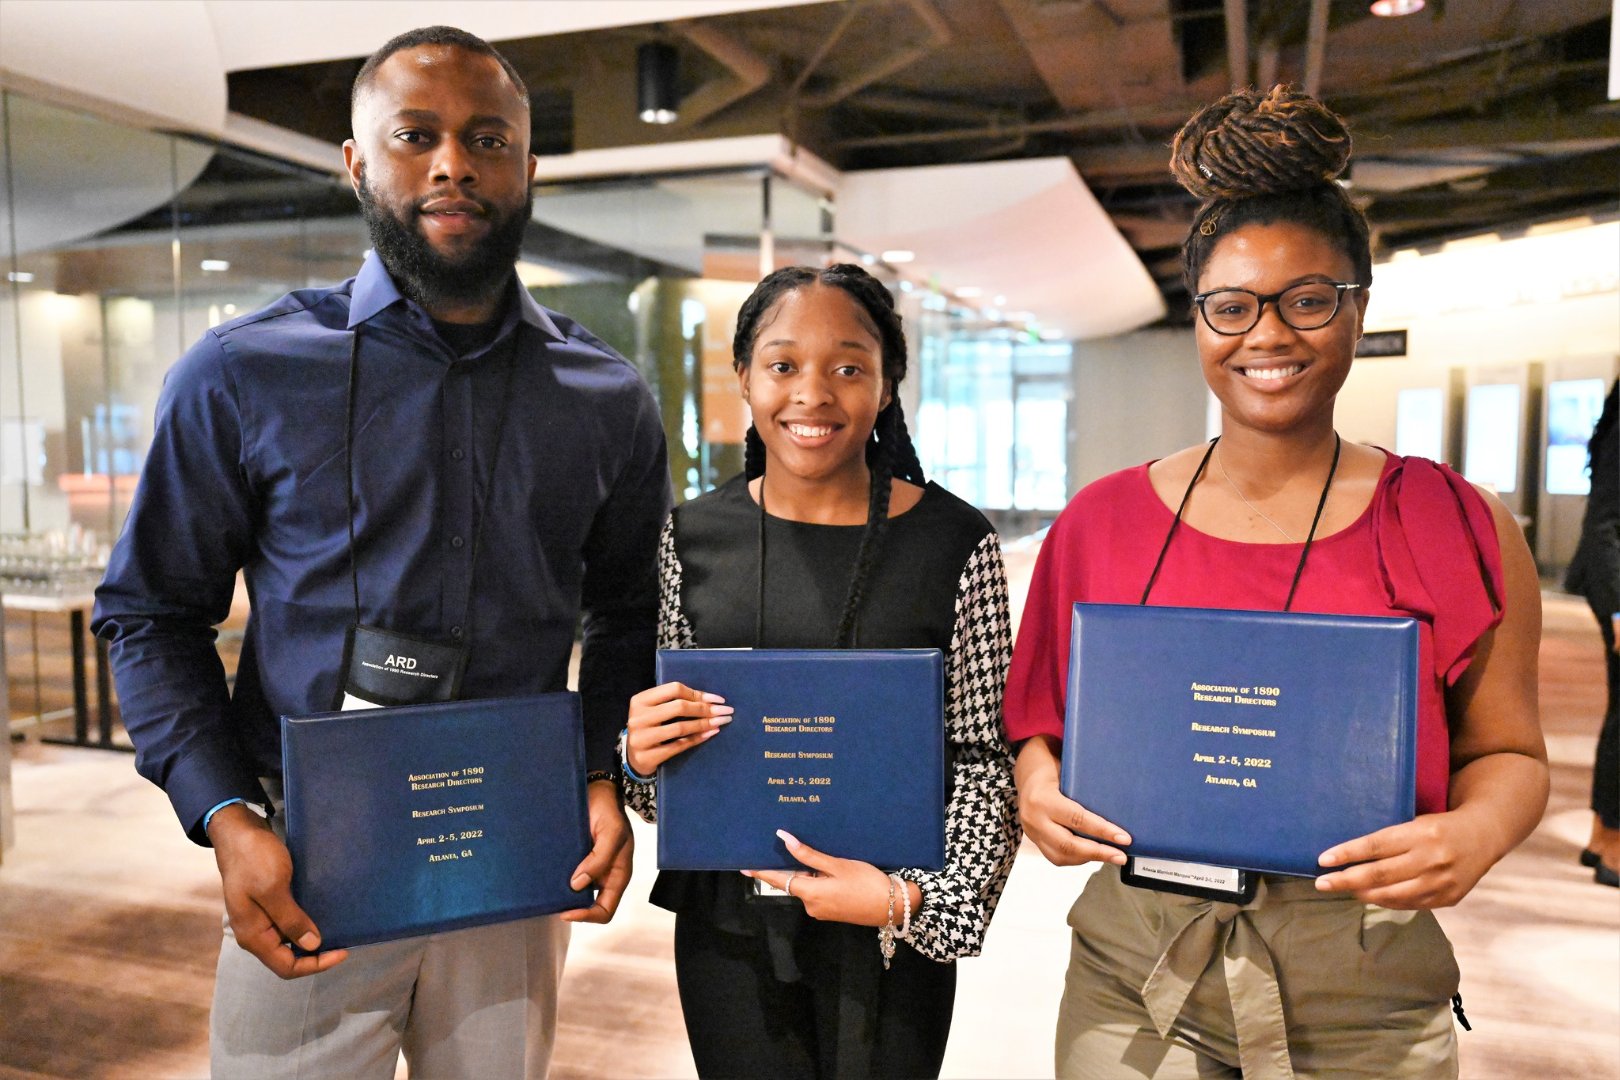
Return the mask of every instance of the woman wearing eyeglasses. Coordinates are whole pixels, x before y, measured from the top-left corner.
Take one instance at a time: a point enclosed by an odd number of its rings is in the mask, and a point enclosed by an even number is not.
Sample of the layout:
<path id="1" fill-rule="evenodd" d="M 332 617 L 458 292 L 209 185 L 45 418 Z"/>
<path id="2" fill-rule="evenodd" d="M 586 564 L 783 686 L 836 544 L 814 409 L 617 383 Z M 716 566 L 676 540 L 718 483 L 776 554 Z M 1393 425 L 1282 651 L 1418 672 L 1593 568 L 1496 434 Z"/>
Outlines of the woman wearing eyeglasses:
<path id="1" fill-rule="evenodd" d="M 1368 224 L 1334 181 L 1348 160 L 1351 141 L 1340 119 L 1313 98 L 1281 88 L 1233 94 L 1195 114 L 1176 138 L 1171 169 L 1201 203 L 1183 252 L 1202 376 L 1221 404 L 1222 437 L 1097 481 L 1078 494 L 1051 529 L 1037 564 L 1012 663 L 1004 710 L 1009 737 L 1021 743 L 1016 772 L 1024 830 L 1054 864 L 1102 863 L 1071 911 L 1072 955 L 1057 1031 L 1056 1068 L 1060 1077 L 1432 1077 L 1457 1075 L 1452 1009 L 1459 971 L 1431 909 L 1456 904 L 1540 819 L 1549 783 L 1535 695 L 1540 616 L 1537 576 L 1522 533 L 1505 507 L 1443 466 L 1343 440 L 1334 428 L 1335 398 L 1350 370 L 1372 281 Z M 1416 617 L 1420 630 L 1417 819 L 1325 850 L 1317 879 L 1265 876 L 1252 903 L 1219 903 L 1123 885 L 1119 872 L 1132 823 L 1104 821 L 1058 792 L 1070 615 L 1073 602 L 1138 603 L 1163 549 L 1151 604 L 1281 610 L 1292 589 L 1292 611 Z"/>

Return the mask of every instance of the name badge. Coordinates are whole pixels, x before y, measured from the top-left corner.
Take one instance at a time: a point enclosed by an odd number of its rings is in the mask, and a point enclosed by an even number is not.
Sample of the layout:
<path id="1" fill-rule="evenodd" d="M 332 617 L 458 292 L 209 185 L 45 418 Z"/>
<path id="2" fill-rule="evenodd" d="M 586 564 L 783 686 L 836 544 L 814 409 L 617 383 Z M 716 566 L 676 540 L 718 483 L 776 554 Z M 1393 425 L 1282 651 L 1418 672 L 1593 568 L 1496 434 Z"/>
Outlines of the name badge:
<path id="1" fill-rule="evenodd" d="M 1184 861 L 1130 856 L 1121 871 L 1121 881 L 1130 886 L 1185 895 L 1227 903 L 1246 904 L 1253 900 L 1257 890 L 1258 878 L 1241 869 Z"/>
<path id="2" fill-rule="evenodd" d="M 342 684 L 335 707 L 344 711 L 378 707 L 423 704 L 456 700 L 468 658 L 466 646 L 407 635 L 370 626 L 352 625 L 346 637 Z"/>

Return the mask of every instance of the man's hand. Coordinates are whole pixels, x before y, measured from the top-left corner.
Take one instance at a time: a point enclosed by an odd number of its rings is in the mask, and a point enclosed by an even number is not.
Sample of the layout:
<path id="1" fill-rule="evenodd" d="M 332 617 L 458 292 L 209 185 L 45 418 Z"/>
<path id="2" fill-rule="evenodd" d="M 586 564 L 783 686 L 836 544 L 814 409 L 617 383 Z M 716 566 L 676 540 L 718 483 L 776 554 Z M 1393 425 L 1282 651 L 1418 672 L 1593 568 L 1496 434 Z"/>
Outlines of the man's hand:
<path id="1" fill-rule="evenodd" d="M 588 785 L 588 807 L 593 848 L 577 868 L 570 883 L 577 892 L 595 882 L 600 888 L 593 907 L 563 912 L 563 921 L 605 923 L 611 921 L 631 877 L 634 846 L 629 824 L 618 797 L 616 786 L 610 781 L 594 781 Z"/>
<path id="2" fill-rule="evenodd" d="M 292 864 L 288 849 L 263 820 L 239 803 L 220 809 L 207 826 L 222 881 L 225 908 L 237 943 L 282 979 L 298 978 L 330 969 L 348 956 L 345 949 L 299 957 L 288 943 L 297 942 L 299 947 L 312 953 L 320 947 L 320 934 L 310 918 L 295 902 L 290 891 Z"/>

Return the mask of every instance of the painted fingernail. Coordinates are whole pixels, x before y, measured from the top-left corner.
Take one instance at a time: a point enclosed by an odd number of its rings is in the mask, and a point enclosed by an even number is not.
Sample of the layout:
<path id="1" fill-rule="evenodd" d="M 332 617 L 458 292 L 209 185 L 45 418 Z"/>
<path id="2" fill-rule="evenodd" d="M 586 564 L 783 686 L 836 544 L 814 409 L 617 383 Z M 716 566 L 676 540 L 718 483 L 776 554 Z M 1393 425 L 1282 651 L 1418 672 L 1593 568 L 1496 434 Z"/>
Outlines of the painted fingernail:
<path id="1" fill-rule="evenodd" d="M 799 846 L 800 842 L 797 838 L 784 830 L 776 830 L 776 835 L 781 839 L 789 846 Z"/>
<path id="2" fill-rule="evenodd" d="M 723 715 L 711 717 L 711 724 L 715 726 L 723 726 L 732 722 L 732 717 Z"/>
<path id="3" fill-rule="evenodd" d="M 717 726 L 700 733 L 699 740 L 707 740 L 717 735 L 719 731 L 719 727 Z"/>
<path id="4" fill-rule="evenodd" d="M 313 952 L 318 950 L 320 942 L 319 935 L 313 931 L 308 931 L 298 941 L 299 947 L 307 952 Z"/>
<path id="5" fill-rule="evenodd" d="M 704 693 L 701 698 L 702 701 L 713 703 L 722 703 L 726 700 L 723 696 L 710 693 Z"/>
<path id="6" fill-rule="evenodd" d="M 745 877 L 754 878 L 754 873 L 749 870 L 743 870 L 739 872 Z"/>
<path id="7" fill-rule="evenodd" d="M 571 888 L 577 891 L 583 889 L 590 881 L 589 877 L 585 872 L 580 872 L 573 876 L 570 882 Z"/>
<path id="8" fill-rule="evenodd" d="M 730 716 L 734 714 L 734 707 L 723 705 L 712 706 L 709 712 L 712 717 Z"/>

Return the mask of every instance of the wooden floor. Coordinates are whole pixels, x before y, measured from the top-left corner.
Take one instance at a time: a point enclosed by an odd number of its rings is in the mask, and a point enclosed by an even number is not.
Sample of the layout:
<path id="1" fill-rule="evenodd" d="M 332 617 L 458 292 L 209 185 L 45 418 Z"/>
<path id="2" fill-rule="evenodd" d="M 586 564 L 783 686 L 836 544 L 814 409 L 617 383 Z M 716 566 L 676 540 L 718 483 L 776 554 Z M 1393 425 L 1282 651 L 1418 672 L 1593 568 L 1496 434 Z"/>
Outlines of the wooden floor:
<path id="1" fill-rule="evenodd" d="M 218 887 L 211 856 L 183 840 L 161 793 L 134 775 L 128 755 L 41 745 L 33 728 L 14 765 L 18 842 L 0 864 L 0 1080 L 41 1077 L 190 1078 L 206 1075 L 207 1010 L 219 937 Z M 1542 702 L 1553 768 L 1553 805 L 1536 835 L 1492 872 L 1462 905 L 1440 915 L 1462 961 L 1464 1001 L 1475 1030 L 1461 1035 L 1464 1078 L 1620 1078 L 1620 890 L 1599 888 L 1574 859 L 1589 826 L 1587 786 L 1603 692 L 1599 638 L 1589 612 L 1569 599 L 1552 597 L 1542 653 Z M 651 832 L 642 828 L 634 891 L 614 925 L 576 930 L 568 964 L 554 1077 L 691 1077 L 672 972 L 669 916 L 644 902 L 652 876 Z M 1084 871 L 1054 869 L 1025 847 L 981 958 L 963 963 L 946 1077 L 1049 1077 L 1053 1022 L 1069 945 L 1062 915 L 1082 884 Z M 42 697 L 47 712 L 69 705 L 64 628 L 42 624 Z M 13 716 L 34 713 L 29 627 L 13 625 L 8 635 Z"/>

